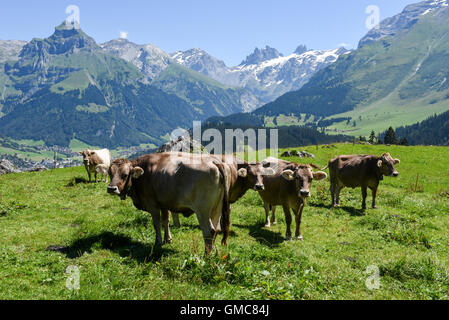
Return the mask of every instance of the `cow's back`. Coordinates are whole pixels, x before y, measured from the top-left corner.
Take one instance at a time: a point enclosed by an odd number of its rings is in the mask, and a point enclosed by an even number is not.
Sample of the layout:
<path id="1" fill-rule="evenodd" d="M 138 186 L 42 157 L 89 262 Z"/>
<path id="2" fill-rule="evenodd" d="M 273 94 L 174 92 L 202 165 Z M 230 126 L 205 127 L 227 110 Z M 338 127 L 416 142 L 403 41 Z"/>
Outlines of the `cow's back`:
<path id="1" fill-rule="evenodd" d="M 202 206 L 202 201 L 217 201 L 217 205 L 223 191 L 222 184 L 222 176 L 217 165 L 218 161 L 209 156 L 201 155 L 187 155 L 179 153 L 160 153 L 145 156 L 136 160 L 136 164 L 144 169 L 144 176 L 135 182 L 135 187 L 140 197 L 142 196 L 155 202 L 159 207 L 178 212 L 185 212 L 196 211 L 198 206 Z M 200 163 L 192 163 L 193 156 Z"/>
<path id="2" fill-rule="evenodd" d="M 342 184 L 347 187 L 358 187 L 362 185 L 365 180 L 369 179 L 369 176 L 373 174 L 372 169 L 372 165 L 375 160 L 375 156 L 365 155 L 344 155 L 332 159 L 329 163 L 330 177 L 331 183 L 338 183 Z"/>

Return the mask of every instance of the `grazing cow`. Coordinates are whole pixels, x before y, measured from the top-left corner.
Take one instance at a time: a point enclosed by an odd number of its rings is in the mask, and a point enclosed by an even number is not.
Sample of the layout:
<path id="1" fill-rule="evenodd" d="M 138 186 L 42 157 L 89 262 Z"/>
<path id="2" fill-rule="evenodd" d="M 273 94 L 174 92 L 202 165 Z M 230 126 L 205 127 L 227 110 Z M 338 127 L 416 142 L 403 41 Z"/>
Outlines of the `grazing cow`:
<path id="1" fill-rule="evenodd" d="M 367 188 L 372 189 L 372 208 L 376 208 L 376 196 L 379 183 L 385 176 L 397 177 L 400 174 L 395 170 L 394 165 L 400 163 L 400 159 L 393 159 L 389 153 L 384 153 L 381 157 L 370 155 L 359 155 L 339 156 L 331 160 L 325 169 L 328 167 L 330 172 L 330 181 L 331 185 L 330 190 L 332 198 L 332 206 L 337 207 L 340 203 L 340 192 L 345 187 L 355 188 L 362 187 L 362 210 L 366 209 Z"/>
<path id="2" fill-rule="evenodd" d="M 104 164 L 100 164 L 96 166 L 95 171 L 102 176 L 101 181 L 108 182 L 108 177 L 109 165 Z"/>
<path id="3" fill-rule="evenodd" d="M 97 175 L 96 166 L 103 164 L 109 167 L 111 163 L 111 157 L 110 153 L 108 149 L 96 150 L 91 150 L 87 149 L 78 153 L 83 156 L 83 162 L 89 177 L 89 182 L 91 182 L 91 173 L 93 172 L 95 175 L 95 182 L 97 182 Z"/>
<path id="4" fill-rule="evenodd" d="M 270 168 L 264 168 L 261 163 L 249 163 L 241 159 L 228 155 L 223 155 L 219 156 L 213 155 L 211 156 L 226 164 L 230 170 L 230 181 L 229 200 L 230 204 L 237 202 L 250 188 L 256 191 L 264 189 L 263 176 L 266 175 L 270 175 L 274 174 L 274 170 Z M 179 217 L 178 213 L 172 212 L 175 227 L 180 227 Z"/>
<path id="5" fill-rule="evenodd" d="M 153 223 L 156 233 L 156 245 L 162 245 L 161 228 L 161 214 L 162 216 L 162 224 L 165 230 L 164 241 L 169 243 L 172 239 L 169 228 L 169 211 L 181 213 L 188 216 L 196 213 L 202 231 L 206 249 L 206 254 L 211 251 L 218 231 L 222 230 L 224 234 L 222 242 L 225 246 L 229 235 L 230 217 L 230 207 L 229 202 L 230 168 L 217 159 L 208 155 L 198 155 L 182 153 L 161 153 L 145 155 L 133 161 L 121 159 L 113 161 L 109 171 L 111 181 L 107 189 L 109 194 L 118 195 L 124 201 L 128 195 L 132 198 L 134 204 L 137 209 L 147 211 L 152 215 Z"/>
<path id="6" fill-rule="evenodd" d="M 306 198 L 310 197 L 310 188 L 313 180 L 322 180 L 327 178 L 327 174 L 321 171 L 313 172 L 311 165 L 299 164 L 270 157 L 262 162 L 263 166 L 268 166 L 274 169 L 275 173 L 274 175 L 264 177 L 264 183 L 265 189 L 258 191 L 263 201 L 266 215 L 266 227 L 270 227 L 269 213 L 271 208 L 273 211 L 272 221 L 275 222 L 275 206 L 280 205 L 283 207 L 287 226 L 286 233 L 286 240 L 292 240 L 290 227 L 292 220 L 290 209 L 292 209 L 295 216 L 296 224 L 295 238 L 299 240 L 303 240 L 300 228 L 302 213 L 306 202 Z"/>

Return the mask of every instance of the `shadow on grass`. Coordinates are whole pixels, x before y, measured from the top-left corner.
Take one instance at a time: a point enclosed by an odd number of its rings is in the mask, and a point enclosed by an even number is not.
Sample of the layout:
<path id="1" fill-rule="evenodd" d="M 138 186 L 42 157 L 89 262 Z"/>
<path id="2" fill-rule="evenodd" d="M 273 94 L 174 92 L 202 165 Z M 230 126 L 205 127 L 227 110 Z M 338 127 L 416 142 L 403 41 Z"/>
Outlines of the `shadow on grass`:
<path id="1" fill-rule="evenodd" d="M 280 233 L 272 231 L 264 227 L 264 223 L 258 223 L 254 225 L 249 225 L 233 224 L 233 226 L 240 228 L 249 229 L 249 235 L 261 244 L 271 248 L 278 246 L 286 240 Z"/>
<path id="2" fill-rule="evenodd" d="M 366 212 L 364 211 L 366 210 L 358 209 L 357 209 L 353 207 L 343 206 L 336 208 L 334 208 L 330 205 L 326 205 L 322 203 L 316 204 L 318 203 L 309 203 L 309 204 L 311 207 L 320 208 L 331 210 L 331 211 L 340 209 L 346 212 L 351 216 L 364 216 Z"/>
<path id="3" fill-rule="evenodd" d="M 140 263 L 157 262 L 164 256 L 175 253 L 175 250 L 140 243 L 127 236 L 111 233 L 113 232 L 104 232 L 100 234 L 83 238 L 76 240 L 68 247 L 50 247 L 46 250 L 53 251 L 57 251 L 65 254 L 68 258 L 73 259 L 80 257 L 85 253 L 91 253 L 93 247 L 97 248 L 106 249 L 117 253 L 122 257 L 127 257 L 135 260 Z"/>
<path id="4" fill-rule="evenodd" d="M 74 177 L 67 183 L 66 187 L 73 187 L 78 185 L 79 184 L 88 184 L 89 182 L 88 180 L 82 177 Z"/>

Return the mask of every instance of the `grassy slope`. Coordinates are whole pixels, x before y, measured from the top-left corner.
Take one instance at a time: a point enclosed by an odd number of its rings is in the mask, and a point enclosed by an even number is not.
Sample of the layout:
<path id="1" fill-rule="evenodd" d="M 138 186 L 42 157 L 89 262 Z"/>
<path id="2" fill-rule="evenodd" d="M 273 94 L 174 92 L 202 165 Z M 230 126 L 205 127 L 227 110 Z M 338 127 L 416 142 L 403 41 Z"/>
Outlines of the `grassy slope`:
<path id="1" fill-rule="evenodd" d="M 394 147 L 342 144 L 333 149 L 311 147 L 307 150 L 317 155 L 316 164 L 323 165 L 333 156 L 339 154 L 366 153 L 380 154 L 386 150 L 403 161 L 397 168 L 401 174 L 398 179 L 384 178 L 379 191 L 378 210 L 359 211 L 361 203 L 360 190 L 345 189 L 342 194 L 342 209 L 329 210 L 328 181 L 314 183 L 311 198 L 303 216 L 304 242 L 284 242 L 285 225 L 282 210 L 278 208 L 278 224 L 270 229 L 263 228 L 264 215 L 259 196 L 252 191 L 232 207 L 232 234 L 228 248 L 218 245 L 218 251 L 209 258 L 204 258 L 202 237 L 195 217 L 181 219 L 182 229 L 172 229 L 174 241 L 149 257 L 154 241 L 154 231 L 149 214 L 138 212 L 129 199 L 125 203 L 106 195 L 105 184 L 70 183 L 76 177 L 86 177 L 83 168 L 59 169 L 53 172 L 6 175 L 0 178 L 0 299 L 22 298 L 29 299 L 336 299 L 447 299 L 449 287 L 449 234 L 449 173 L 447 168 L 448 148 L 428 147 Z M 67 291 L 65 270 L 70 264 L 81 267 L 81 289 L 76 292 Z M 364 273 L 368 265 L 377 265 L 381 271 L 381 290 L 368 291 L 364 285 L 368 275 Z M 416 181 L 416 172 L 420 172 L 419 185 L 425 189 L 417 194 L 407 190 Z M 67 253 L 45 251 L 49 245 L 69 246 Z"/>

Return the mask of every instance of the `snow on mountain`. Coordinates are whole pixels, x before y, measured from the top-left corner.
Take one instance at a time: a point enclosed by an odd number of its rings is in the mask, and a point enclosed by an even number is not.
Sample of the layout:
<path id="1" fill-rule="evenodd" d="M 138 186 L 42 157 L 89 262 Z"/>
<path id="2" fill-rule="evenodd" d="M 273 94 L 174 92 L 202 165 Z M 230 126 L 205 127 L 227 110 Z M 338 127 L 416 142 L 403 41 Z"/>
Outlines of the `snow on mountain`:
<path id="1" fill-rule="evenodd" d="M 153 44 L 139 45 L 122 38 L 112 40 L 101 45 L 103 50 L 111 54 L 119 57 L 127 61 L 132 63 L 151 79 L 155 78 L 173 62 L 169 54 L 168 54 Z"/>
<path id="2" fill-rule="evenodd" d="M 371 30 L 359 41 L 359 48 L 369 43 L 374 42 L 388 36 L 393 36 L 402 31 L 410 30 L 410 29 L 421 17 L 439 9 L 449 6 L 449 0 L 427 0 L 407 6 L 401 13 L 383 20 L 378 27 Z"/>
<path id="3" fill-rule="evenodd" d="M 247 88 L 264 103 L 272 101 L 283 94 L 287 92 L 300 89 L 311 77 L 315 73 L 322 68 L 336 61 L 341 54 L 350 52 L 344 48 L 324 51 L 312 50 L 308 50 L 304 45 L 300 45 L 292 55 L 284 56 L 275 49 L 268 46 L 263 49 L 256 48 L 253 53 L 246 58 L 239 66 L 231 67 L 227 67 L 224 62 L 213 57 L 204 51 L 199 49 L 194 49 L 183 52 L 179 51 L 173 54 L 172 57 L 176 62 L 194 70 L 202 73 L 224 84 L 231 86 Z"/>

